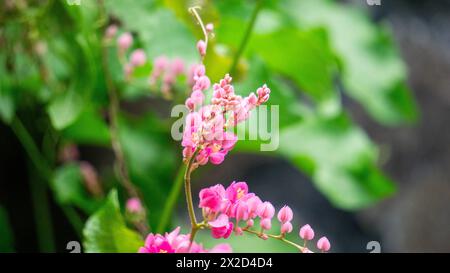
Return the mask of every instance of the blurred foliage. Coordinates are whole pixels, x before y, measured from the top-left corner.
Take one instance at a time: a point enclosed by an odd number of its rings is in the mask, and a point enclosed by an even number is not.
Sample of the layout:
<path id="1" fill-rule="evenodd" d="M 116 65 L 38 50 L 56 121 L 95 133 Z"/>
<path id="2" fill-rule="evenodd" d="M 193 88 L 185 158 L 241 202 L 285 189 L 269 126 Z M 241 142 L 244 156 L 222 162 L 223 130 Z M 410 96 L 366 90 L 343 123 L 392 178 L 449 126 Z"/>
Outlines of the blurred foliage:
<path id="1" fill-rule="evenodd" d="M 137 251 L 144 243 L 139 234 L 127 227 L 120 211 L 118 196 L 116 191 L 112 191 L 108 196 L 104 205 L 94 214 L 90 218 L 86 223 L 83 234 L 85 239 L 84 242 L 84 251 L 90 253 L 136 253 Z"/>
<path id="2" fill-rule="evenodd" d="M 196 40 L 202 38 L 200 29 L 186 8 L 197 2 L 203 6 L 201 13 L 204 21 L 214 23 L 215 31 L 206 60 L 207 73 L 214 82 L 230 70 L 245 34 L 251 17 L 257 7 L 257 20 L 233 75 L 238 93 L 246 94 L 266 82 L 272 90 L 270 104 L 280 106 L 280 148 L 272 154 L 285 158 L 301 171 L 309 175 L 316 186 L 334 206 L 344 209 L 361 209 L 395 192 L 394 183 L 380 171 L 377 147 L 354 121 L 342 102 L 342 96 L 348 96 L 363 106 L 369 115 L 381 124 L 390 126 L 414 122 L 418 115 L 413 97 L 405 82 L 406 73 L 386 23 L 373 23 L 365 11 L 352 6 L 325 0 L 285 0 L 169 1 L 129 0 L 81 1 L 81 5 L 68 5 L 67 1 L 49 0 L 45 1 L 5 1 L 0 6 L 0 119 L 10 125 L 17 117 L 29 122 L 45 119 L 56 136 L 48 137 L 46 146 L 36 144 L 43 153 L 50 147 L 62 147 L 67 141 L 80 145 L 111 147 L 107 72 L 124 105 L 150 100 L 154 103 L 139 114 L 129 110 L 136 107 L 123 107 L 119 112 L 119 138 L 128 166 L 131 180 L 138 188 L 148 209 L 149 225 L 156 226 L 161 216 L 162 208 L 181 164 L 181 148 L 170 136 L 169 110 L 159 111 L 154 107 L 160 100 L 160 95 L 149 88 L 146 79 L 152 68 L 152 60 L 158 56 L 181 57 L 188 65 L 197 62 Z M 113 191 L 100 209 L 90 217 L 84 230 L 86 252 L 115 252 L 134 251 L 141 242 L 136 234 L 126 227 L 119 208 L 117 193 Z M 50 184 L 59 203 L 75 207 L 85 216 L 90 215 L 103 203 L 88 194 L 83 187 L 77 163 L 59 163 L 48 157 L 52 171 Z M 135 42 L 132 48 L 144 48 L 148 58 L 147 64 L 133 73 L 131 82 L 125 79 L 114 41 L 105 50 L 103 36 L 106 25 L 116 23 L 120 33 L 132 31 Z M 235 152 L 265 153 L 259 151 L 262 141 L 238 141 Z M 37 144 L 46 129 L 29 128 Z M 109 178 L 108 188 L 116 186 L 117 180 Z M 180 87 L 179 94 L 182 101 L 186 87 Z M 103 67 L 105 55 L 108 66 Z M 116 171 L 112 168 L 102 174 Z M 170 101 L 162 104 L 170 107 Z"/>

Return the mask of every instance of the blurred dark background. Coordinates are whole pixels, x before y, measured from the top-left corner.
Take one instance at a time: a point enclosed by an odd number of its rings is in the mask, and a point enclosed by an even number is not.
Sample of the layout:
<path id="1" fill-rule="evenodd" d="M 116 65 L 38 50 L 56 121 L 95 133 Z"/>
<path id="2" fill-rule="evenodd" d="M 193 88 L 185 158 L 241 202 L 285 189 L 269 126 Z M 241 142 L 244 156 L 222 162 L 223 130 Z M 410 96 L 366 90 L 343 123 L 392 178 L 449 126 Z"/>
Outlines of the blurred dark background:
<path id="1" fill-rule="evenodd" d="M 283 160 L 262 156 L 234 154 L 219 168 L 209 168 L 195 179 L 199 181 L 198 187 L 219 183 L 229 184 L 234 178 L 248 182 L 252 190 L 279 207 L 286 203 L 291 205 L 298 220 L 321 228 L 315 232 L 327 235 L 332 242 L 334 252 L 367 252 L 366 243 L 373 240 L 381 242 L 381 252 L 450 252 L 450 38 L 450 1 L 393 1 L 381 0 L 382 6 L 370 7 L 363 1 L 348 1 L 352 4 L 365 6 L 372 13 L 375 20 L 387 20 L 392 26 L 393 33 L 408 68 L 408 81 L 417 99 L 421 114 L 421 118 L 416 126 L 390 128 L 379 125 L 368 117 L 360 106 L 349 99 L 345 99 L 355 120 L 362 125 L 372 139 L 380 146 L 383 170 L 398 183 L 398 191 L 396 195 L 369 209 L 354 213 L 346 212 L 336 209 L 316 190 L 308 179 Z M 33 218 L 26 158 L 21 146 L 9 128 L 0 123 L 0 189 L 0 199 L 9 212 L 16 240 L 15 245 L 19 252 L 37 252 L 34 222 L 40 220 Z M 51 204 L 54 221 L 53 228 L 58 228 L 56 235 L 58 250 L 64 252 L 66 243 L 76 237 L 56 205 Z M 81 157 L 100 164 L 108 159 L 95 159 L 96 151 L 85 147 L 81 152 Z"/>

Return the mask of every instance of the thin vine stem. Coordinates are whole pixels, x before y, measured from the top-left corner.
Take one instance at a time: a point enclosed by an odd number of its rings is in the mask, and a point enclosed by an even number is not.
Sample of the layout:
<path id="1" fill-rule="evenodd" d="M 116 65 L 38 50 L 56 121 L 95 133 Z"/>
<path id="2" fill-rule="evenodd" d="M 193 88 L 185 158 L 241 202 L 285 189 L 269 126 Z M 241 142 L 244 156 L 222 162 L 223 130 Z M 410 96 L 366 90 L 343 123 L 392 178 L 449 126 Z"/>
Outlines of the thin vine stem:
<path id="1" fill-rule="evenodd" d="M 120 109 L 119 97 L 118 92 L 114 84 L 109 70 L 108 55 L 108 47 L 102 42 L 102 63 L 108 95 L 110 100 L 108 108 L 109 116 L 110 119 L 109 128 L 111 140 L 111 144 L 115 157 L 119 180 L 127 192 L 130 197 L 139 197 L 138 192 L 132 183 L 129 176 L 129 172 L 127 167 L 123 150 L 119 137 L 119 123 L 118 116 Z M 102 17 L 106 14 L 103 0 L 98 0 L 101 10 Z"/>
<path id="2" fill-rule="evenodd" d="M 305 251 L 305 247 L 299 245 L 287 239 L 282 235 L 265 234 L 263 235 L 267 235 L 270 238 L 272 238 L 283 242 L 295 247 L 301 252 Z M 247 228 L 243 228 L 242 230 L 249 233 L 256 235 L 260 238 L 263 234 L 260 232 L 252 230 Z"/>
<path id="3" fill-rule="evenodd" d="M 235 72 L 240 59 L 244 51 L 249 40 L 255 24 L 259 13 L 262 8 L 263 4 L 263 0 L 257 0 L 256 6 L 255 7 L 252 13 L 249 24 L 248 24 L 243 37 L 241 41 L 237 51 L 234 57 L 231 65 L 229 71 L 232 76 Z"/>
<path id="4" fill-rule="evenodd" d="M 193 203 L 191 185 L 191 176 L 193 164 L 193 160 L 194 160 L 197 153 L 197 151 L 194 151 L 193 155 L 188 160 L 185 172 L 184 179 L 185 192 L 188 211 L 189 216 L 191 225 L 191 234 L 190 239 L 191 243 L 192 243 L 199 228 L 196 217 Z"/>

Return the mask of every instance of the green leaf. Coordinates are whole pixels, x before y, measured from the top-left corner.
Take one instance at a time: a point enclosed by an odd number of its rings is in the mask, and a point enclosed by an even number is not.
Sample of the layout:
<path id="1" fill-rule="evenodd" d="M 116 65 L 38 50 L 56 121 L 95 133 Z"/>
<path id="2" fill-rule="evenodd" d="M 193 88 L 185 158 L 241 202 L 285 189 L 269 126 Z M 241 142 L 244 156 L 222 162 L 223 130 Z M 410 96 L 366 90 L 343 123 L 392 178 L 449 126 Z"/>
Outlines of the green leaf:
<path id="1" fill-rule="evenodd" d="M 13 232 L 8 219 L 8 215 L 6 210 L 1 206 L 0 207 L 0 253 L 13 252 L 14 252 Z"/>
<path id="2" fill-rule="evenodd" d="M 282 6 L 287 15 L 302 28 L 322 26 L 328 31 L 330 44 L 339 57 L 342 64 L 342 74 L 345 91 L 353 98 L 363 105 L 372 117 L 384 124 L 389 125 L 415 121 L 418 115 L 414 99 L 411 93 L 405 85 L 406 73 L 405 65 L 401 59 L 386 25 L 378 25 L 370 21 L 369 16 L 361 10 L 353 6 L 334 3 L 330 1 L 282 1 Z"/>
<path id="3" fill-rule="evenodd" d="M 80 168 L 78 164 L 74 163 L 70 163 L 60 167 L 55 171 L 53 179 L 51 185 L 57 199 L 60 204 L 74 205 L 80 208 L 89 214 L 95 211 L 100 205 L 100 201 L 92 198 L 85 189 L 83 179 L 81 175 Z"/>
<path id="4" fill-rule="evenodd" d="M 82 99 L 80 95 L 72 88 L 54 98 L 50 103 L 47 108 L 48 113 L 51 121 L 54 127 L 59 130 L 65 128 L 74 122 L 78 117 L 82 111 L 84 104 Z"/>
<path id="5" fill-rule="evenodd" d="M 82 112 L 76 120 L 62 131 L 63 136 L 67 139 L 82 144 L 109 145 L 110 141 L 110 136 L 108 127 L 105 121 L 101 118 L 100 113 L 96 113 L 94 109 L 87 109 Z"/>
<path id="6" fill-rule="evenodd" d="M 108 196 L 106 203 L 94 214 L 87 221 L 83 231 L 84 239 L 84 251 L 90 253 L 136 253 L 140 247 L 145 244 L 139 234 L 127 227 L 120 210 L 117 192 L 116 190 L 112 190 Z"/>
<path id="7" fill-rule="evenodd" d="M 296 165 L 312 176 L 314 182 L 318 188 L 335 206 L 346 209 L 357 209 L 365 207 L 394 192 L 395 188 L 392 182 L 387 178 L 375 167 L 378 154 L 376 147 L 372 144 L 363 131 L 354 126 L 346 116 L 342 115 L 332 119 L 325 119 L 314 116 L 309 116 L 302 122 L 286 128 L 281 131 L 279 152 L 290 160 Z"/>
<path id="8" fill-rule="evenodd" d="M 313 98 L 317 102 L 322 102 L 332 100 L 336 100 L 336 95 L 333 80 L 335 74 L 337 70 L 336 61 L 331 53 L 329 52 L 327 43 L 323 36 L 323 31 L 319 29 L 308 31 L 302 31 L 294 29 L 284 28 L 268 34 L 255 35 L 252 41 L 251 46 L 252 50 L 261 56 L 271 69 L 289 77 L 303 90 Z"/>

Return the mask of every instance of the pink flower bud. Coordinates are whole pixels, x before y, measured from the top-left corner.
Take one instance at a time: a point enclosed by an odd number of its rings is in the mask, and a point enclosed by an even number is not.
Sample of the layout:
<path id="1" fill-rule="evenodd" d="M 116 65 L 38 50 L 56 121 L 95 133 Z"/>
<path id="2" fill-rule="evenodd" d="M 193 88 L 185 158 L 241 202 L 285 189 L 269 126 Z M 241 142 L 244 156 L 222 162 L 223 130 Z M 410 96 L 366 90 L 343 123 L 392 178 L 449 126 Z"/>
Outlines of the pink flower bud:
<path id="1" fill-rule="evenodd" d="M 236 227 L 235 230 L 235 235 L 239 235 L 238 236 L 243 234 L 243 232 L 242 228 L 238 227 Z"/>
<path id="2" fill-rule="evenodd" d="M 99 178 L 98 177 L 97 172 L 93 165 L 88 162 L 84 161 L 83 161 L 81 162 L 80 163 L 80 171 L 84 181 L 86 187 L 89 192 L 95 196 L 101 196 L 103 193 Z"/>
<path id="3" fill-rule="evenodd" d="M 302 239 L 307 240 L 312 240 L 314 237 L 314 231 L 309 224 L 307 224 L 302 227 L 301 228 L 299 234 Z"/>
<path id="4" fill-rule="evenodd" d="M 325 237 L 321 237 L 318 241 L 317 244 L 317 248 L 322 251 L 326 252 L 330 250 L 331 246 L 329 240 L 324 236 Z"/>
<path id="5" fill-rule="evenodd" d="M 125 52 L 131 46 L 133 42 L 133 38 L 131 34 L 128 32 L 121 34 L 118 39 L 117 42 L 119 49 L 121 52 Z"/>
<path id="6" fill-rule="evenodd" d="M 205 27 L 207 32 L 212 32 L 214 29 L 214 25 L 212 23 L 208 23 Z"/>
<path id="7" fill-rule="evenodd" d="M 293 227 L 291 223 L 292 222 L 286 222 L 282 224 L 281 229 L 281 233 L 290 233 L 292 231 Z"/>
<path id="8" fill-rule="evenodd" d="M 190 98 L 194 104 L 199 105 L 201 105 L 203 102 L 205 97 L 203 93 L 199 90 L 194 90 L 191 94 Z"/>
<path id="9" fill-rule="evenodd" d="M 183 73 L 184 71 L 184 64 L 183 60 L 179 58 L 174 58 L 171 65 L 172 71 L 175 75 L 179 75 Z"/>
<path id="10" fill-rule="evenodd" d="M 127 200 L 126 205 L 126 210 L 131 213 L 135 214 L 143 212 L 143 208 L 141 203 L 139 199 L 139 198 L 134 197 Z"/>
<path id="11" fill-rule="evenodd" d="M 254 223 L 253 219 L 249 219 L 247 222 L 247 227 L 251 227 L 255 224 Z"/>
<path id="12" fill-rule="evenodd" d="M 246 203 L 244 202 L 239 202 L 236 209 L 236 221 L 244 220 L 244 221 L 248 219 L 248 207 Z"/>
<path id="13" fill-rule="evenodd" d="M 131 55 L 130 60 L 131 65 L 136 66 L 141 66 L 145 64 L 146 62 L 146 55 L 143 49 L 137 49 L 133 51 Z"/>
<path id="14" fill-rule="evenodd" d="M 266 230 L 270 230 L 271 228 L 271 219 L 269 218 L 265 218 L 261 220 L 260 225 L 262 229 Z"/>
<path id="15" fill-rule="evenodd" d="M 210 79 L 206 76 L 200 76 L 195 82 L 194 87 L 193 85 L 193 90 L 198 90 L 202 91 L 208 89 L 210 86 Z"/>
<path id="16" fill-rule="evenodd" d="M 282 223 L 290 222 L 293 218 L 293 213 L 290 207 L 289 206 L 285 206 L 279 211 L 277 216 L 279 221 Z"/>
<path id="17" fill-rule="evenodd" d="M 202 57 L 206 55 L 206 44 L 203 40 L 199 40 L 197 44 L 197 49 L 199 53 Z"/>
<path id="18" fill-rule="evenodd" d="M 105 38 L 110 40 L 111 39 L 117 34 L 117 31 L 118 29 L 116 25 L 113 24 L 108 26 L 105 32 Z"/>
<path id="19" fill-rule="evenodd" d="M 252 92 L 248 97 L 248 103 L 251 105 L 256 105 L 258 100 L 258 99 L 254 93 Z"/>
<path id="20" fill-rule="evenodd" d="M 266 201 L 266 202 L 261 203 L 258 207 L 257 215 L 262 218 L 267 218 L 271 219 L 274 215 L 275 210 L 272 204 L 271 203 Z"/>

